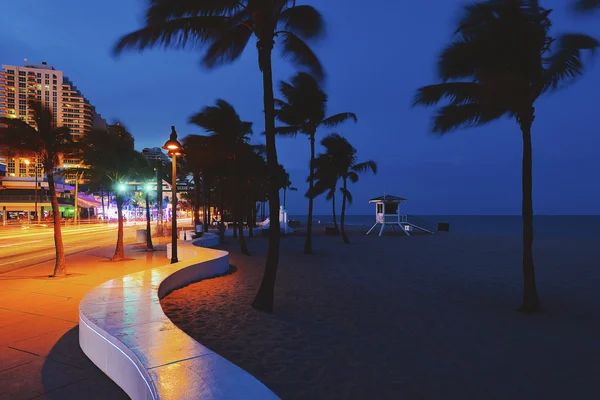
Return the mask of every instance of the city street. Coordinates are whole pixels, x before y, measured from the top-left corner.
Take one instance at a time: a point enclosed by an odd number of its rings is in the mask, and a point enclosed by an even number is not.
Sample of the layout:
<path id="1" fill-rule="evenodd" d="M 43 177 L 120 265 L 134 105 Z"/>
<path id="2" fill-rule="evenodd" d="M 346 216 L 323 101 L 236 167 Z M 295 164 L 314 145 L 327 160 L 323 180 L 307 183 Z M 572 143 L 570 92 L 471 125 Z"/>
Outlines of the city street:
<path id="1" fill-rule="evenodd" d="M 9 227 L 0 229 L 0 274 L 54 259 L 55 255 L 54 232 L 51 224 L 46 227 Z M 62 231 L 65 254 L 73 254 L 78 252 L 112 244 L 116 244 L 117 236 L 117 223 L 99 224 L 62 227 Z M 145 224 L 139 221 L 136 225 L 128 224 L 124 227 L 124 244 L 135 242 L 135 230 L 145 228 Z"/>

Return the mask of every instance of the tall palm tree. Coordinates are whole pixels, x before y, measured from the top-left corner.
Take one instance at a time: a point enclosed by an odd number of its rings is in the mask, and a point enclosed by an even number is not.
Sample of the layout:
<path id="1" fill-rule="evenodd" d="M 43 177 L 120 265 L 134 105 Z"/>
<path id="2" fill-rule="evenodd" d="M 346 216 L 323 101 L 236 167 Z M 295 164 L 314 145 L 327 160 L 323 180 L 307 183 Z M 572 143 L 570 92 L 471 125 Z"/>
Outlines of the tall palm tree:
<path id="1" fill-rule="evenodd" d="M 61 227 L 61 216 L 55 186 L 54 171 L 59 165 L 59 155 L 77 151 L 79 147 L 78 143 L 74 142 L 68 127 L 57 127 L 54 121 L 52 110 L 36 101 L 29 101 L 28 106 L 36 128 L 21 120 L 0 117 L 0 124 L 6 125 L 3 129 L 0 125 L 0 143 L 18 152 L 26 154 L 35 154 L 39 159 L 48 180 L 48 189 L 50 193 L 53 218 L 54 222 L 55 262 L 53 276 L 63 276 L 67 273 Z"/>
<path id="2" fill-rule="evenodd" d="M 532 156 L 531 129 L 535 116 L 535 102 L 544 94 L 566 85 L 583 73 L 582 51 L 596 48 L 599 44 L 594 38 L 580 34 L 565 35 L 556 40 L 548 34 L 552 23 L 549 18 L 550 11 L 541 7 L 534 0 L 491 0 L 466 6 L 452 42 L 442 53 L 438 63 L 439 77 L 442 83 L 420 88 L 415 98 L 414 104 L 430 106 L 435 105 L 445 97 L 450 103 L 439 108 L 434 120 L 433 132 L 443 134 L 461 127 L 481 126 L 504 116 L 515 118 L 523 136 L 522 182 L 523 198 L 522 205 L 523 227 L 523 263 L 524 293 L 521 311 L 531 313 L 541 310 L 535 280 L 533 255 Z"/>
<path id="3" fill-rule="evenodd" d="M 302 72 L 294 76 L 289 83 L 281 81 L 279 88 L 285 100 L 275 100 L 276 108 L 276 118 L 287 126 L 276 128 L 276 132 L 283 135 L 295 135 L 302 133 L 308 136 L 310 144 L 309 178 L 308 176 L 309 187 L 308 192 L 312 192 L 314 184 L 315 137 L 318 127 L 333 127 L 352 118 L 356 123 L 357 119 L 355 113 L 345 112 L 326 117 L 327 96 L 320 86 L 318 81 L 310 74 Z M 312 230 L 313 198 L 309 196 L 308 217 L 304 248 L 304 253 L 308 254 L 312 253 Z"/>
<path id="4" fill-rule="evenodd" d="M 308 69 L 318 78 L 324 75 L 320 62 L 304 40 L 317 39 L 324 33 L 324 23 L 320 14 L 312 6 L 296 5 L 296 0 L 223 0 L 219 1 L 189 0 L 149 0 L 145 27 L 122 37 L 114 49 L 118 54 L 125 49 L 135 49 L 142 50 L 156 46 L 197 49 L 199 45 L 207 45 L 207 50 L 203 57 L 203 64 L 209 69 L 238 60 L 253 34 L 258 52 L 258 65 L 263 77 L 263 85 L 267 162 L 271 180 L 275 182 L 278 165 L 275 137 L 275 123 L 272 66 L 272 52 L 277 38 L 280 43 L 283 55 L 299 65 Z M 276 224 L 272 224 L 269 239 L 269 247 L 263 280 L 252 304 L 254 308 L 269 312 L 273 310 L 274 291 L 279 255 L 280 233 Z M 273 185 L 270 189 L 269 204 L 271 218 L 276 220 L 279 212 L 279 197 L 277 189 Z"/>
<path id="5" fill-rule="evenodd" d="M 244 203 L 242 197 L 242 191 L 240 191 L 241 181 L 240 181 L 243 165 L 240 159 L 247 145 L 252 133 L 252 123 L 242 120 L 232 105 L 222 99 L 218 99 L 215 106 L 206 106 L 198 113 L 192 116 L 189 122 L 197 125 L 205 129 L 210 135 L 217 147 L 216 151 L 231 161 L 234 205 L 236 220 L 240 242 L 241 251 L 243 254 L 250 255 L 244 236 L 243 227 L 243 219 Z"/>
<path id="6" fill-rule="evenodd" d="M 345 244 L 349 244 L 350 242 L 345 232 L 344 226 L 345 218 L 346 204 L 352 202 L 352 195 L 348 188 L 348 181 L 355 183 L 359 180 L 359 173 L 371 171 L 375 174 L 377 173 L 377 164 L 372 160 L 361 162 L 357 162 L 357 150 L 345 138 L 338 134 L 334 133 L 329 135 L 320 142 L 325 147 L 326 152 L 319 156 L 319 160 L 327 160 L 321 166 L 328 165 L 330 170 L 329 174 L 337 176 L 342 180 L 342 186 L 340 190 L 342 194 L 342 204 L 340 224 L 342 237 Z M 323 183 L 329 183 L 316 188 L 326 190 L 330 188 L 330 182 L 325 179 Z"/>

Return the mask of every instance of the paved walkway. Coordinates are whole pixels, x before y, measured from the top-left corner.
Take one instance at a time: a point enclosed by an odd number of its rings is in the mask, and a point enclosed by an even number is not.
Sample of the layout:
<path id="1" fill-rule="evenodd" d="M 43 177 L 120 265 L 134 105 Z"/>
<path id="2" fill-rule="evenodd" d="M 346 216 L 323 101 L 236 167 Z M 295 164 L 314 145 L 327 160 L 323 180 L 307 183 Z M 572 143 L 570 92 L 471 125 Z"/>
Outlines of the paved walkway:
<path id="1" fill-rule="evenodd" d="M 146 253 L 141 245 L 130 245 L 126 247 L 126 261 L 113 262 L 109 260 L 114 251 L 114 246 L 95 249 L 66 257 L 69 275 L 64 278 L 49 278 L 53 268 L 53 261 L 0 275 L 0 399 L 18 400 L 23 399 L 108 399 L 115 400 L 128 397 L 88 359 L 78 345 L 78 307 L 81 299 L 89 289 L 105 281 L 122 275 L 165 264 L 167 260 L 164 251 Z M 155 245 L 161 241 L 166 243 L 167 238 L 154 238 Z"/>

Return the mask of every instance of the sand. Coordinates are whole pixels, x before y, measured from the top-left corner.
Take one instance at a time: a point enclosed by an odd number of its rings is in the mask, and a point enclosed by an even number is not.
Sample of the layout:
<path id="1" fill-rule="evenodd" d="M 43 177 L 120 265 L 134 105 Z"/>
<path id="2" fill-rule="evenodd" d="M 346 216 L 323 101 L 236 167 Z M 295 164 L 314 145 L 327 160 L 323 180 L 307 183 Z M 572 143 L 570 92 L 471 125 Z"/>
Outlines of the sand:
<path id="1" fill-rule="evenodd" d="M 232 274 L 196 283 L 172 293 L 162 301 L 166 314 L 181 328 L 200 342 L 257 377 L 283 399 L 567 399 L 600 398 L 600 295 L 600 247 L 597 239 L 539 239 L 535 246 L 538 285 L 544 313 L 530 316 L 516 312 L 521 297 L 520 238 L 503 236 L 468 236 L 449 233 L 430 236 L 364 237 L 361 230 L 350 235 L 353 245 L 343 245 L 340 238 L 317 235 L 314 242 L 315 255 L 301 255 L 303 237 L 283 238 L 276 294 L 276 312 L 272 314 L 258 312 L 249 307 L 262 276 L 267 242 L 265 238 L 255 238 L 248 241 L 253 257 L 240 256 L 236 240 L 229 238 L 223 248 L 231 252 Z"/>

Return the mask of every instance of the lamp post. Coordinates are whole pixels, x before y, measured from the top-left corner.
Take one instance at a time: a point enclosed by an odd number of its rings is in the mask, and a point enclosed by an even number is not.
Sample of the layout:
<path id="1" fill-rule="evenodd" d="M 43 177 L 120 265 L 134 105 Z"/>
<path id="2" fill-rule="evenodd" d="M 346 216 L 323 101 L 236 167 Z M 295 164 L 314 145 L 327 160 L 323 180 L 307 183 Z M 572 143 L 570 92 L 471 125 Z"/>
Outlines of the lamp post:
<path id="1" fill-rule="evenodd" d="M 38 187 L 38 161 L 36 156 L 35 165 L 35 179 L 34 200 L 34 216 L 37 220 L 38 224 L 40 222 L 38 213 L 37 212 L 37 205 L 38 201 L 37 197 Z M 27 169 L 31 163 L 28 159 L 24 159 L 23 162 L 27 165 Z"/>
<path id="2" fill-rule="evenodd" d="M 172 190 L 172 252 L 171 263 L 178 263 L 177 248 L 177 206 L 176 183 L 176 166 L 177 156 L 182 154 L 182 147 L 177 138 L 177 134 L 174 126 L 172 126 L 170 137 L 163 147 L 163 149 L 167 150 L 172 158 L 172 180 L 171 184 Z"/>

